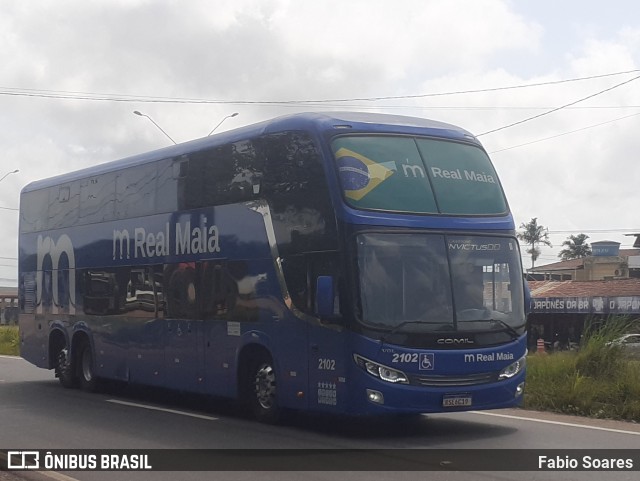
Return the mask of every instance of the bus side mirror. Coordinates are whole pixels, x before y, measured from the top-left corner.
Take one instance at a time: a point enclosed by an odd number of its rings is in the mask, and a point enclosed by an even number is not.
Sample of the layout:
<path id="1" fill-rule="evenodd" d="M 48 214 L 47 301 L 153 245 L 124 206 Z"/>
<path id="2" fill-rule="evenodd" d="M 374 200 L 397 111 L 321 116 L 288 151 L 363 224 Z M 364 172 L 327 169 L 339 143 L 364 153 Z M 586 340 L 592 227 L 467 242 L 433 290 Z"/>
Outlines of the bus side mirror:
<path id="1" fill-rule="evenodd" d="M 334 316 L 334 304 L 335 300 L 334 291 L 334 279 L 330 276 L 318 276 L 316 284 L 316 312 L 319 317 L 325 319 Z"/>

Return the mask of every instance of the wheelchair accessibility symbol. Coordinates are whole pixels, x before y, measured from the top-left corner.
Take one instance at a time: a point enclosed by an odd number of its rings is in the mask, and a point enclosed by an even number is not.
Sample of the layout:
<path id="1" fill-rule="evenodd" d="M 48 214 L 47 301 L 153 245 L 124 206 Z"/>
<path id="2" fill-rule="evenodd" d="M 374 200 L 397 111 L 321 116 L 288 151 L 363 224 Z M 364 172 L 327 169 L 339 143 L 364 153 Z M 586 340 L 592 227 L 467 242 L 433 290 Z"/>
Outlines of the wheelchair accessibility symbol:
<path id="1" fill-rule="evenodd" d="M 434 361 L 434 354 L 432 353 L 422 353 L 420 354 L 419 363 L 419 370 L 433 370 L 435 362 Z"/>

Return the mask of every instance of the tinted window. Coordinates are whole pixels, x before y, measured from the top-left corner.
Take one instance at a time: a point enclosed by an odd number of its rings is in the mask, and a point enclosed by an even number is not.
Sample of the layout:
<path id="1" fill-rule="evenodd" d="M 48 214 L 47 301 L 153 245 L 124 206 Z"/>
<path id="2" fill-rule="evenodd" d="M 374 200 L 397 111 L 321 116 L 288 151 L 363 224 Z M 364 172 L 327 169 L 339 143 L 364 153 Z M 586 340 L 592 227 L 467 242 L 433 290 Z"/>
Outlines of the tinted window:
<path id="1" fill-rule="evenodd" d="M 116 173 L 105 173 L 80 181 L 80 199 L 79 220 L 81 224 L 97 223 L 114 219 L 115 206 L 116 178 Z"/>
<path id="2" fill-rule="evenodd" d="M 161 266 L 149 266 L 147 267 L 124 267 L 109 269 L 85 269 L 80 271 L 80 289 L 84 313 L 92 315 L 120 315 L 125 313 L 132 317 L 159 317 L 164 308 L 164 304 L 162 288 L 162 273 Z"/>
<path id="3" fill-rule="evenodd" d="M 346 136 L 334 139 L 332 146 L 345 199 L 351 205 L 357 208 L 411 213 L 467 215 L 489 215 L 502 214 L 507 211 L 505 199 L 496 174 L 486 154 L 480 148 L 466 144 L 434 139 L 386 136 Z"/>
<path id="4" fill-rule="evenodd" d="M 446 328 L 453 323 L 453 303 L 444 236 L 409 234 L 364 234 L 358 236 L 358 269 L 360 273 L 360 287 L 362 319 L 365 323 L 385 327 L 395 327 L 404 322 L 418 322 L 435 330 Z"/>
<path id="5" fill-rule="evenodd" d="M 332 145 L 345 197 L 348 203 L 359 208 L 406 212 L 433 213 L 438 212 L 426 169 L 415 142 L 412 138 L 404 137 L 366 136 L 341 137 L 333 141 Z"/>
<path id="6" fill-rule="evenodd" d="M 256 198 L 260 192 L 260 180 L 262 173 L 262 162 L 256 156 L 252 141 L 240 141 L 193 154 L 189 156 L 184 182 L 185 186 L 184 197 L 187 209 L 216 205 L 220 205 L 247 201 Z M 183 165 L 180 170 L 185 170 Z"/>
<path id="7" fill-rule="evenodd" d="M 79 182 L 59 186 L 54 186 L 49 189 L 50 196 L 49 201 L 48 228 L 53 229 L 71 226 L 76 223 L 79 213 L 79 203 L 80 199 L 79 186 Z"/>
<path id="8" fill-rule="evenodd" d="M 453 236 L 414 234 L 371 234 L 360 234 L 357 238 L 358 253 L 357 264 L 359 274 L 362 320 L 367 324 L 393 328 L 409 321 L 409 330 L 418 326 L 420 330 L 453 330 L 455 321 L 458 330 L 504 330 L 505 326 L 520 327 L 525 323 L 519 248 L 515 239 L 479 236 Z"/>
<path id="9" fill-rule="evenodd" d="M 341 268 L 337 252 L 320 252 L 294 256 L 289 256 L 282 264 L 289 294 L 295 306 L 302 311 L 313 315 L 316 311 L 316 284 L 319 276 L 332 276 L 336 284 L 336 309 L 338 309 L 342 300 L 339 294 L 342 286 Z"/>
<path id="10" fill-rule="evenodd" d="M 420 151 L 427 165 L 441 213 L 446 214 L 501 214 L 507 211 L 506 202 L 496 173 L 487 155 L 480 149 L 471 145 L 428 139 L 418 139 L 417 143 Z"/>
<path id="11" fill-rule="evenodd" d="M 156 174 L 156 164 L 152 163 L 131 168 L 118 172 L 116 183 L 116 201 L 115 205 L 117 218 L 128 218 L 148 215 L 152 215 L 155 210 Z"/>
<path id="12" fill-rule="evenodd" d="M 49 189 L 43 189 L 23 194 L 21 199 L 20 214 L 20 232 L 25 233 L 40 231 L 48 228 Z"/>
<path id="13" fill-rule="evenodd" d="M 262 191 L 270 206 L 278 245 L 281 255 L 295 254 L 311 250 L 321 251 L 334 250 L 336 245 L 335 219 L 329 194 L 323 165 L 319 154 L 311 137 L 303 132 L 286 132 L 262 137 L 257 142 L 260 155 L 266 159 L 262 187 Z"/>
<path id="14" fill-rule="evenodd" d="M 185 155 L 185 158 L 167 159 L 161 161 L 156 164 L 157 176 L 156 184 L 157 188 L 157 193 L 155 201 L 156 211 L 158 213 L 170 212 L 178 210 L 178 205 L 182 205 L 185 203 L 178 200 L 183 198 L 183 192 L 184 186 L 179 180 L 187 175 L 188 164 L 188 160 Z"/>

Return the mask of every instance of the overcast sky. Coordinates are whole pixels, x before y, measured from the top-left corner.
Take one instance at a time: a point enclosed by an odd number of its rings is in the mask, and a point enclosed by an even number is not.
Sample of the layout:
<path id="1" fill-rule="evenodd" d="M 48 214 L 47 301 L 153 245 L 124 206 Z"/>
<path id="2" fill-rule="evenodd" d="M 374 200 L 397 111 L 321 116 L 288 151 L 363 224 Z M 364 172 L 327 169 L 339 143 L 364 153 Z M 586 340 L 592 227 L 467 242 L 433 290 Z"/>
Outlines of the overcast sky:
<path id="1" fill-rule="evenodd" d="M 151 116 L 177 143 L 204 136 L 226 116 L 236 111 L 240 115 L 225 120 L 219 131 L 294 112 L 314 110 L 364 110 L 424 117 L 456 124 L 477 134 L 491 155 L 509 199 L 517 226 L 535 217 L 549 229 L 553 248 L 543 248 L 537 265 L 555 262 L 563 241 L 571 234 L 587 233 L 591 241 L 616 240 L 629 249 L 634 239 L 623 234 L 640 231 L 640 78 L 640 36 L 640 3 L 636 0 L 520 0 L 177 0 L 31 1 L 0 1 L 0 145 L 3 151 L 0 176 L 19 168 L 0 183 L 0 219 L 5 228 L 0 244 L 0 285 L 16 285 L 17 231 L 20 188 L 31 181 L 170 145 L 170 140 L 147 119 L 132 114 L 135 109 Z M 341 100 L 312 105 L 273 102 L 328 100 Z M 396 97 L 388 100 L 353 101 L 349 98 Z M 506 126 L 566 106 L 559 110 L 513 126 Z"/>

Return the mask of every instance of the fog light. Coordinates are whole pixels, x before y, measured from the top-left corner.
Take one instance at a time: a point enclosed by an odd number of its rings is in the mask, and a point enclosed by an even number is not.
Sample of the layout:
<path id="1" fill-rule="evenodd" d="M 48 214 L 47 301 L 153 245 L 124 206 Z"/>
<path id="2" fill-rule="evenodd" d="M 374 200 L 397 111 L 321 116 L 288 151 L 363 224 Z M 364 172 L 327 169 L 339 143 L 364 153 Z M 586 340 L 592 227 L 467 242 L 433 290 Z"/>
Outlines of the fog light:
<path id="1" fill-rule="evenodd" d="M 384 397 L 382 393 L 378 391 L 369 389 L 366 390 L 367 393 L 367 397 L 370 402 L 378 404 L 384 404 Z"/>
<path id="2" fill-rule="evenodd" d="M 520 397 L 524 392 L 525 382 L 521 383 L 517 386 L 515 394 L 515 397 Z"/>

